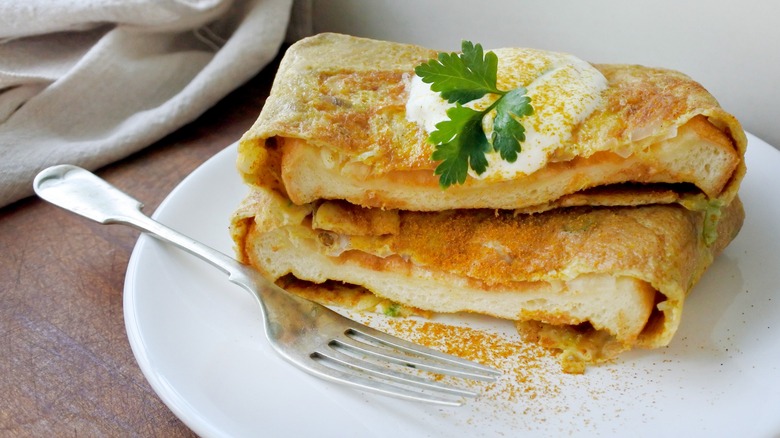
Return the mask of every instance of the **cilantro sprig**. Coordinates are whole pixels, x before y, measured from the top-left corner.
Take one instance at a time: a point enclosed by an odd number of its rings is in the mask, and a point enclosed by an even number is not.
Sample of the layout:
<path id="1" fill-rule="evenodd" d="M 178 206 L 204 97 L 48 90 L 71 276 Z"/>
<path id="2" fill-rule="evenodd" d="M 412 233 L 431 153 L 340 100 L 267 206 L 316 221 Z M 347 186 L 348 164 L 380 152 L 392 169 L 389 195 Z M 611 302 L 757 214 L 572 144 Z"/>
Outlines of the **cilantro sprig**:
<path id="1" fill-rule="evenodd" d="M 499 153 L 501 158 L 511 163 L 515 161 L 521 149 L 520 143 L 525 141 L 525 129 L 517 118 L 533 114 L 533 108 L 524 86 L 508 91 L 497 89 L 497 73 L 498 59 L 494 52 L 484 53 L 482 45 L 463 40 L 461 53 L 439 53 L 437 58 L 417 66 L 414 71 L 426 83 L 430 84 L 432 91 L 440 93 L 442 98 L 456 105 L 445 112 L 449 119 L 436 124 L 436 130 L 430 133 L 428 140 L 436 146 L 431 159 L 441 161 L 434 172 L 439 178 L 439 183 L 442 188 L 465 183 L 469 167 L 478 174 L 482 174 L 488 167 L 486 155 L 491 149 Z M 462 105 L 492 93 L 500 97 L 483 110 L 475 110 Z M 485 133 L 482 122 L 484 117 L 494 109 L 496 113 L 493 122 L 493 131 L 489 142 Z"/>

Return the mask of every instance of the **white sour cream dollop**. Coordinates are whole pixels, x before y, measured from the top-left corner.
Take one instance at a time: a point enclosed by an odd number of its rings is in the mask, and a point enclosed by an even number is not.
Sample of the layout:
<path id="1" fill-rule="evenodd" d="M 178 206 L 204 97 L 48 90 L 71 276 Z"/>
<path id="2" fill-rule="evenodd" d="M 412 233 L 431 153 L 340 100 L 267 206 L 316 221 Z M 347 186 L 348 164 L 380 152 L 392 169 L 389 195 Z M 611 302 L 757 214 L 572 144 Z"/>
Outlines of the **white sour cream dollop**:
<path id="1" fill-rule="evenodd" d="M 599 71 L 587 62 L 568 54 L 530 49 L 493 49 L 498 58 L 497 87 L 506 91 L 522 86 L 526 87 L 535 114 L 519 119 L 525 130 L 526 139 L 521 145 L 521 150 L 515 163 L 504 161 L 497 152 L 487 153 L 488 169 L 480 176 L 470 170 L 469 175 L 474 178 L 490 180 L 506 180 L 533 173 L 547 164 L 553 154 L 560 146 L 571 138 L 572 129 L 590 115 L 601 103 L 602 93 L 607 87 L 607 80 Z M 409 81 L 406 108 L 406 120 L 419 124 L 429 133 L 435 130 L 436 124 L 447 119 L 446 110 L 454 105 L 446 102 L 415 74 Z M 498 96 L 489 95 L 464 105 L 477 109 L 483 109 L 490 105 Z M 492 114 L 488 114 L 483 122 L 488 140 L 492 131 Z"/>

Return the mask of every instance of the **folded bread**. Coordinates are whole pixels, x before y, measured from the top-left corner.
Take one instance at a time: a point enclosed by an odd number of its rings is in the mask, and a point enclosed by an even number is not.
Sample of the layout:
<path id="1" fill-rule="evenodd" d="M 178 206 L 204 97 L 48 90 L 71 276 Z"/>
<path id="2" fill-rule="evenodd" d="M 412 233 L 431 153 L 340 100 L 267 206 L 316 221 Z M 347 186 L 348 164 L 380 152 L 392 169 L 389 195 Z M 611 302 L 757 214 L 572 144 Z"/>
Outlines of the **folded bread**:
<path id="1" fill-rule="evenodd" d="M 740 126 L 698 83 L 674 71 L 626 65 L 590 65 L 569 55 L 526 49 L 498 49 L 500 89 L 526 86 L 535 114 L 523 118 L 527 136 L 515 163 L 507 163 L 488 154 L 488 170 L 480 176 L 472 172 L 463 185 L 440 188 L 428 136 L 447 105 L 414 76 L 414 67 L 436 55 L 434 51 L 414 46 L 323 33 L 294 44 L 283 58 L 269 97 L 255 125 L 241 138 L 237 165 L 251 191 L 232 217 L 231 230 L 238 256 L 290 290 L 316 300 L 365 308 L 381 303 L 413 312 L 472 312 L 513 320 L 524 336 L 560 351 L 565 372 L 582 372 L 586 364 L 604 361 L 629 348 L 667 346 L 679 324 L 685 297 L 715 257 L 736 235 L 745 217 L 737 192 L 744 173 L 745 136 Z M 487 98 L 473 104 L 477 107 L 491 104 Z"/>
<path id="2" fill-rule="evenodd" d="M 599 205 L 629 205 L 676 202 L 700 194 L 724 204 L 732 202 L 745 171 L 743 158 L 747 140 L 737 120 L 721 108 L 716 101 L 700 84 L 675 71 L 630 65 L 591 65 L 569 55 L 528 49 L 498 49 L 498 85 L 504 89 L 526 86 L 536 113 L 523 119 L 527 138 L 516 162 L 510 165 L 490 153 L 488 170 L 482 175 L 472 174 L 464 184 L 442 190 L 433 171 L 438 164 L 430 158 L 434 147 L 426 139 L 447 105 L 413 74 L 415 66 L 435 56 L 436 52 L 416 46 L 325 33 L 294 44 L 286 53 L 260 117 L 240 141 L 238 166 L 247 184 L 275 188 L 300 205 L 320 199 L 343 199 L 360 206 L 426 211 L 466 208 L 492 208 L 540 211 L 566 205 L 580 205 L 597 191 Z"/>
<path id="3" fill-rule="evenodd" d="M 234 215 L 232 229 L 241 260 L 257 267 L 274 281 L 290 275 L 317 285 L 330 280 L 361 286 L 381 298 L 410 307 L 439 313 L 472 312 L 518 321 L 522 332 L 562 351 L 565 369 L 579 372 L 584 364 L 604 361 L 629 348 L 666 346 L 679 326 L 685 296 L 716 256 L 738 232 L 744 214 L 738 198 L 722 211 L 715 241 L 708 246 L 703 240 L 704 215 L 673 204 L 632 207 L 595 208 L 587 207 L 561 208 L 534 215 L 481 209 L 420 212 L 363 208 L 339 200 L 297 206 L 274 190 L 254 189 Z"/>

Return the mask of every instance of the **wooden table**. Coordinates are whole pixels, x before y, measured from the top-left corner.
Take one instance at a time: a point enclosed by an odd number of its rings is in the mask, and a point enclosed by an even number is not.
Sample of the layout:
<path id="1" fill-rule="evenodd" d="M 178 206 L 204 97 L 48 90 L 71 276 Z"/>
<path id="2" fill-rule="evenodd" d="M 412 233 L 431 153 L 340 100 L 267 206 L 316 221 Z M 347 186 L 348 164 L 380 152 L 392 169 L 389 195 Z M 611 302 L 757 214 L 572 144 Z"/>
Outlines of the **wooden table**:
<path id="1" fill-rule="evenodd" d="M 193 436 L 192 432 L 167 409 L 146 381 L 134 359 L 126 336 L 123 315 L 123 286 L 128 260 L 139 233 L 127 227 L 100 225 L 66 212 L 35 198 L 28 198 L 0 210 L 0 436 Z M 152 213 L 169 192 L 188 174 L 213 155 L 237 140 L 254 122 L 268 94 L 278 60 L 198 119 L 139 153 L 95 172 L 145 203 L 144 212 Z"/>

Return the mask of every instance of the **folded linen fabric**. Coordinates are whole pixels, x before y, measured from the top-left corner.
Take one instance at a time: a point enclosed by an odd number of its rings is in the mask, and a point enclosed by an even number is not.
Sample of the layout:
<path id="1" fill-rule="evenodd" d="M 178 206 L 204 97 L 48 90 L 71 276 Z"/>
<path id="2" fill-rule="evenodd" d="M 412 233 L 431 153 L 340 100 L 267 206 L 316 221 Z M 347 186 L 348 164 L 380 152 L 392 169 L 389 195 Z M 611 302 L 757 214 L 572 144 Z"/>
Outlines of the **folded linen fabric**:
<path id="1" fill-rule="evenodd" d="M 67 162 L 94 169 L 135 152 L 191 121 L 262 69 L 277 53 L 284 39 L 293 0 L 102 0 L 66 1 L 30 0 L 23 2 L 0 1 L 0 207 L 31 194 L 31 181 L 39 170 L 53 164 Z"/>

